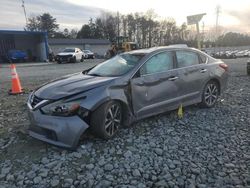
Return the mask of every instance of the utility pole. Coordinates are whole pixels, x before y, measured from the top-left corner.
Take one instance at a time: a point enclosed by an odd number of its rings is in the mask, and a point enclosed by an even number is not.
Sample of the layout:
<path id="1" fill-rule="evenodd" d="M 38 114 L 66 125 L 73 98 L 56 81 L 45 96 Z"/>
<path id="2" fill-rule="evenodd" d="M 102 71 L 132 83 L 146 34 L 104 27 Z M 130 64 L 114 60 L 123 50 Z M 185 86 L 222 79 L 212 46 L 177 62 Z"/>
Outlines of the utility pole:
<path id="1" fill-rule="evenodd" d="M 22 0 L 22 5 L 24 13 L 26 24 L 26 26 L 28 22 L 27 19 L 26 11 L 25 7 L 24 0 Z"/>
<path id="2" fill-rule="evenodd" d="M 219 17 L 221 10 L 221 9 L 220 5 L 217 5 L 216 8 L 216 18 L 215 33 L 215 41 L 214 54 L 216 50 L 215 49 L 218 45 L 218 36 L 219 38 L 218 34 L 219 36 L 218 31 L 219 21 Z"/>
<path id="3" fill-rule="evenodd" d="M 217 5 L 216 8 L 216 27 L 215 25 L 216 32 L 215 30 L 216 34 L 215 32 L 216 39 L 215 40 L 216 42 L 219 36 L 217 35 L 219 35 L 218 31 L 219 21 L 219 16 L 221 12 L 221 8 L 220 5 Z"/>
<path id="4" fill-rule="evenodd" d="M 119 40 L 120 34 L 119 21 L 120 23 L 119 16 L 119 10 L 117 13 L 117 46 L 119 46 Z"/>
<path id="5" fill-rule="evenodd" d="M 197 45 L 198 49 L 201 49 L 200 38 L 200 33 L 199 26 L 199 22 L 196 22 L 196 26 L 197 36 Z"/>
<path id="6" fill-rule="evenodd" d="M 204 45 L 205 34 L 204 27 L 205 29 L 205 24 L 203 20 L 202 25 L 202 37 L 203 45 Z"/>

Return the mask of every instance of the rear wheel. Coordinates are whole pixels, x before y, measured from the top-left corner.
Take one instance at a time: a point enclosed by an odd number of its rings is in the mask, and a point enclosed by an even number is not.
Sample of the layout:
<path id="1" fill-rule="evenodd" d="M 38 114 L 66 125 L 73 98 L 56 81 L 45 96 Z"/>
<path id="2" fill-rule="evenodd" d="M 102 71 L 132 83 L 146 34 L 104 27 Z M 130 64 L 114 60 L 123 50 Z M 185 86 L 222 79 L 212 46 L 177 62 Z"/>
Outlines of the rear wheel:
<path id="1" fill-rule="evenodd" d="M 219 88 L 218 84 L 214 81 L 209 81 L 206 85 L 203 91 L 201 106 L 204 107 L 205 107 L 209 108 L 214 106 L 217 101 L 219 94 Z"/>
<path id="2" fill-rule="evenodd" d="M 106 139 L 112 138 L 117 132 L 121 126 L 122 120 L 122 109 L 120 103 L 119 103 L 115 101 L 110 101 L 102 105 L 96 110 L 93 113 L 91 117 L 91 129 L 93 133 L 94 134 L 101 138 Z"/>

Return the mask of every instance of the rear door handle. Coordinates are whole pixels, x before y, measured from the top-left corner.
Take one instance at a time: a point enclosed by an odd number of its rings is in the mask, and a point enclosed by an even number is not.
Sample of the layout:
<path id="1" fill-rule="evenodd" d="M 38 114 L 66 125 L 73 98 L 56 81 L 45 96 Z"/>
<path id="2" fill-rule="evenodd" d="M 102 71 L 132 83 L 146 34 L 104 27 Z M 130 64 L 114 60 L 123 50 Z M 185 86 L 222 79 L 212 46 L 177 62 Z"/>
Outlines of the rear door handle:
<path id="1" fill-rule="evenodd" d="M 207 72 L 207 69 L 201 69 L 200 72 L 203 73 Z"/>
<path id="2" fill-rule="evenodd" d="M 172 77 L 171 77 L 167 80 L 171 81 L 174 81 L 178 79 L 178 77 L 176 76 Z"/>

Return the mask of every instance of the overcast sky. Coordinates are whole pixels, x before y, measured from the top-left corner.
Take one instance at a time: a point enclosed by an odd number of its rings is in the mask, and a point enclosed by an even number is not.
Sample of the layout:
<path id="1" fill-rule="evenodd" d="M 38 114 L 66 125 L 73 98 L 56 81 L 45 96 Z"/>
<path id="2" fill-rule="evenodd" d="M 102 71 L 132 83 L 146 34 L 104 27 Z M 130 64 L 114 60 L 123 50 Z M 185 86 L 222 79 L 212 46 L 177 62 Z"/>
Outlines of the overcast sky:
<path id="1" fill-rule="evenodd" d="M 202 21 L 206 27 L 215 25 L 216 16 L 215 11 L 217 5 L 220 5 L 221 11 L 219 18 L 219 24 L 229 28 L 233 31 L 250 32 L 250 0 L 174 0 L 118 0 L 25 0 L 25 5 L 28 18 L 33 15 L 38 15 L 47 12 L 57 19 L 57 21 L 60 25 L 61 30 L 67 27 L 71 29 L 74 28 L 79 29 L 83 24 L 87 23 L 90 17 L 94 18 L 100 15 L 101 10 L 105 10 L 123 13 L 140 12 L 145 12 L 150 9 L 154 9 L 159 16 L 160 19 L 171 17 L 175 19 L 179 25 L 186 21 L 186 16 L 201 13 L 206 13 Z M 25 20 L 22 7 L 22 0 L 0 0 L 0 5 L 1 9 L 0 14 L 0 29 L 23 29 L 25 25 Z"/>

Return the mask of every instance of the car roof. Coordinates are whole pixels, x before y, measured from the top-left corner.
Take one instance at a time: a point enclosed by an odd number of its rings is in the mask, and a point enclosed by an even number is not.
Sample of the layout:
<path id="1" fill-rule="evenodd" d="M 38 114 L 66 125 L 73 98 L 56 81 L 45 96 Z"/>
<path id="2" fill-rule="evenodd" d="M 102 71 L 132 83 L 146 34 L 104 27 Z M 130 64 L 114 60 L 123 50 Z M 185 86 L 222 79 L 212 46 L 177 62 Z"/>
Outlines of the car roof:
<path id="1" fill-rule="evenodd" d="M 152 52 L 164 50 L 175 49 L 190 49 L 201 52 L 199 50 L 192 48 L 186 47 L 188 46 L 180 45 L 170 45 L 168 46 L 155 47 L 144 49 L 135 50 L 128 52 L 131 54 L 148 54 Z"/>

